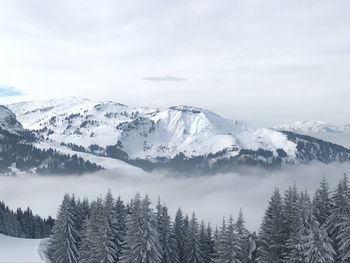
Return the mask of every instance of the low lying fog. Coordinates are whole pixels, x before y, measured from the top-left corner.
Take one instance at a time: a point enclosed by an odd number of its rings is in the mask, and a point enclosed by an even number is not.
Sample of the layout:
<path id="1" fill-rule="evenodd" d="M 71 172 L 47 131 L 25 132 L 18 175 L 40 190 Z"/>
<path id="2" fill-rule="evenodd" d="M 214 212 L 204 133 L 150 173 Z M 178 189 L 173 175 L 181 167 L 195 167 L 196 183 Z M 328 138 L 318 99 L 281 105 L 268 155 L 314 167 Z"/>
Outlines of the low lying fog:
<path id="1" fill-rule="evenodd" d="M 148 173 L 133 169 L 129 171 L 116 169 L 83 176 L 32 176 L 0 177 L 0 200 L 2 200 L 13 209 L 20 207 L 25 208 L 29 205 L 34 212 L 42 216 L 55 215 L 64 193 L 74 193 L 80 198 L 85 197 L 94 198 L 100 194 L 104 195 L 110 188 L 115 197 L 119 195 L 126 201 L 132 198 L 136 192 L 149 194 L 154 203 L 160 195 L 162 202 L 166 202 L 173 216 L 179 206 L 187 213 L 191 213 L 194 209 L 198 217 L 214 224 L 220 223 L 223 216 L 236 215 L 242 207 L 249 229 L 257 230 L 271 194 L 275 187 L 279 187 L 282 191 L 295 182 L 300 189 L 308 189 L 309 193 L 313 193 L 323 175 L 327 177 L 331 187 L 334 187 L 345 171 L 349 175 L 350 163 L 344 164 L 335 163 L 330 165 L 316 164 L 305 166 L 296 166 L 277 171 L 266 171 L 250 169 L 243 174 L 232 173 L 198 177 L 178 177 L 170 176 L 160 172 Z"/>

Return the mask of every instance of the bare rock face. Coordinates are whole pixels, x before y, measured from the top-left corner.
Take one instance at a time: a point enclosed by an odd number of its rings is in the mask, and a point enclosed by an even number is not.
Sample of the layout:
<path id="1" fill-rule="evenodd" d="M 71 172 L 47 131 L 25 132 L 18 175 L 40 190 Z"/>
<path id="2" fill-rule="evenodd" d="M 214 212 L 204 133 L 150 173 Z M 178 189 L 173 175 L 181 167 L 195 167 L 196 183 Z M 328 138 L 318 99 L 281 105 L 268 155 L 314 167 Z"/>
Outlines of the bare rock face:
<path id="1" fill-rule="evenodd" d="M 10 134 L 17 135 L 23 134 L 24 130 L 21 124 L 17 121 L 16 116 L 11 110 L 4 106 L 0 105 L 0 129 L 2 132 L 6 132 Z"/>

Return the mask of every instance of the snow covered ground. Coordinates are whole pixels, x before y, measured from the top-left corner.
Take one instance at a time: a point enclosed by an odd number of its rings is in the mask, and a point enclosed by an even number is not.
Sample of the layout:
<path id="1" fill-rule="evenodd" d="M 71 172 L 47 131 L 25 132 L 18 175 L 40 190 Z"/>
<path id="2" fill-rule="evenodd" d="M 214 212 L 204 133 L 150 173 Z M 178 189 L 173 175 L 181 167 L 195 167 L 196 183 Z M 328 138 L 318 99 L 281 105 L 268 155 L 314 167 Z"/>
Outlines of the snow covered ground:
<path id="1" fill-rule="evenodd" d="M 28 263 L 47 262 L 42 252 L 42 248 L 44 247 L 46 240 L 34 239 L 30 239 L 16 238 L 0 234 L 0 263 L 11 263 L 13 262 Z"/>

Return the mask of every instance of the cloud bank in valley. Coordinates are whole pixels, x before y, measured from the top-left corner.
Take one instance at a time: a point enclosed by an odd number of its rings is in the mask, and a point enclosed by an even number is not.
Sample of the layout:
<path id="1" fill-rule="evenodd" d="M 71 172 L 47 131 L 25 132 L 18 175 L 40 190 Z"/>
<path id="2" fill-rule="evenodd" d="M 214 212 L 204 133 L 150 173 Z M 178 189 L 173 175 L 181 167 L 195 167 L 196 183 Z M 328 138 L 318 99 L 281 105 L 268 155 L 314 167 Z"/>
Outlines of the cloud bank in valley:
<path id="1" fill-rule="evenodd" d="M 88 175 L 78 176 L 36 176 L 0 177 L 0 198 L 13 209 L 19 206 L 24 208 L 30 206 L 34 212 L 44 216 L 55 215 L 64 193 L 75 193 L 78 198 L 87 197 L 91 199 L 104 194 L 110 189 L 115 196 L 120 195 L 125 201 L 129 201 L 137 191 L 143 194 L 148 193 L 155 203 L 159 195 L 168 206 L 173 216 L 179 206 L 189 215 L 194 209 L 198 217 L 214 224 L 219 224 L 223 216 L 236 215 L 241 207 L 245 215 L 248 227 L 253 230 L 257 230 L 262 218 L 269 199 L 274 188 L 278 187 L 283 191 L 295 182 L 301 190 L 307 189 L 312 194 L 317 187 L 322 176 L 326 176 L 333 188 L 345 172 L 350 173 L 350 164 L 343 164 L 335 163 L 330 165 L 318 164 L 307 166 L 297 166 L 282 170 L 273 171 L 249 169 L 242 174 L 233 173 L 196 177 L 180 177 L 158 172 L 152 173 L 130 171 L 110 170 Z"/>

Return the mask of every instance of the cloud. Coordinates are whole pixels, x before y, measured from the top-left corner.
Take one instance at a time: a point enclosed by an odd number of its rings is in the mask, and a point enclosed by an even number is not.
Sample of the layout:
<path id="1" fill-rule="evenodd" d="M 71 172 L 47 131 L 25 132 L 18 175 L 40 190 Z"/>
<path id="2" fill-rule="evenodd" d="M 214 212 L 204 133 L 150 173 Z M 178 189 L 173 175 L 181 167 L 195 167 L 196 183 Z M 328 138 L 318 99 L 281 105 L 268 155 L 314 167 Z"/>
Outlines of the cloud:
<path id="1" fill-rule="evenodd" d="M 237 173 L 217 174 L 212 176 L 188 177 L 181 177 L 160 172 L 148 173 L 141 171 L 120 169 L 108 170 L 89 175 L 77 176 L 34 176 L 0 177 L 0 199 L 13 208 L 30 206 L 34 212 L 43 216 L 55 215 L 64 193 L 72 193 L 81 198 L 86 197 L 92 199 L 105 194 L 110 188 L 114 196 L 120 195 L 125 201 L 129 201 L 137 191 L 144 195 L 148 193 L 154 204 L 159 196 L 168 206 L 172 217 L 180 206 L 185 213 L 191 214 L 194 210 L 199 218 L 214 224 L 220 224 L 222 217 L 231 215 L 236 216 L 241 207 L 244 212 L 248 227 L 252 230 L 258 229 L 269 199 L 275 187 L 279 187 L 282 193 L 289 185 L 296 184 L 300 190 L 307 189 L 311 195 L 318 186 L 322 176 L 326 176 L 333 189 L 345 171 L 349 174 L 350 168 L 350 163 L 335 163 L 327 165 L 315 163 L 307 166 L 294 166 L 279 170 L 248 169 L 243 173 Z"/>
<path id="2" fill-rule="evenodd" d="M 13 87 L 5 86 L 1 86 L 0 84 L 0 97 L 10 97 L 19 96 L 23 95 L 23 92 L 20 91 Z"/>
<path id="3" fill-rule="evenodd" d="M 171 76 L 166 76 L 162 77 L 144 77 L 143 80 L 157 82 L 182 82 L 186 81 L 186 78 Z"/>

